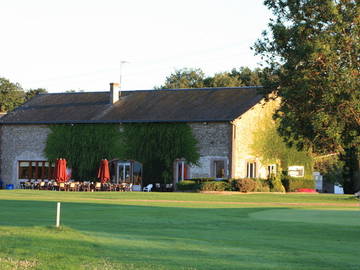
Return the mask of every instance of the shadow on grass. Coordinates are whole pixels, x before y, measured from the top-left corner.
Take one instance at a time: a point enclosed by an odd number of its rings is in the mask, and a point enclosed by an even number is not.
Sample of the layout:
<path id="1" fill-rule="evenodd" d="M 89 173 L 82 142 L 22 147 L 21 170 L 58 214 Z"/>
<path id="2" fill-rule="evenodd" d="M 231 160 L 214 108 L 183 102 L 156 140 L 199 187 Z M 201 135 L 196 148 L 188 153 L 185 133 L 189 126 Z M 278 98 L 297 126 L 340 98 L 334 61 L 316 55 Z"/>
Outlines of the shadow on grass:
<path id="1" fill-rule="evenodd" d="M 359 235 L 360 227 L 351 226 L 337 226 L 326 224 L 312 224 L 299 220 L 292 222 L 281 220 L 264 220 L 252 217 L 267 211 L 281 210 L 281 208 L 203 208 L 142 206 L 111 204 L 79 203 L 62 203 L 62 223 L 65 227 L 61 230 L 54 229 L 56 206 L 55 202 L 35 201 L 2 200 L 0 206 L 0 242 L 6 245 L 5 254 L 17 249 L 32 255 L 31 245 L 42 251 L 36 254 L 39 258 L 43 256 L 48 265 L 54 266 L 53 262 L 62 260 L 64 264 L 80 264 L 84 261 L 93 261 L 105 257 L 114 262 L 163 266 L 167 269 L 180 269 L 185 266 L 197 269 L 353 269 L 352 260 L 358 259 L 352 251 L 360 245 Z M 6 225 L 13 233 L 6 234 Z M 292 209 L 295 216 L 299 213 L 296 209 Z M 338 247 L 340 243 L 342 247 L 340 252 Z"/>

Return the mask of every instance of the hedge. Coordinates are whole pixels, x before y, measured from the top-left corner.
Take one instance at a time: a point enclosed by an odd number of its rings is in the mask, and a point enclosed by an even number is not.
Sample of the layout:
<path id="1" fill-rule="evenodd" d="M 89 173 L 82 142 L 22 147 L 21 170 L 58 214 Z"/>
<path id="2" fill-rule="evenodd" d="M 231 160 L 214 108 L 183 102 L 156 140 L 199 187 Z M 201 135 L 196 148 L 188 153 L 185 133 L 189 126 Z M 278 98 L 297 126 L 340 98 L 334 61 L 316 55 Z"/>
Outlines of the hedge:
<path id="1" fill-rule="evenodd" d="M 231 190 L 231 186 L 228 182 L 222 181 L 208 181 L 210 182 L 205 182 L 201 184 L 201 190 L 204 191 L 227 191 Z"/>
<path id="2" fill-rule="evenodd" d="M 184 179 L 187 180 L 194 181 L 198 184 L 200 184 L 206 182 L 215 181 L 215 178 L 213 177 L 201 177 L 203 178 L 198 178 Z"/>
<path id="3" fill-rule="evenodd" d="M 190 180 L 184 180 L 177 183 L 177 190 L 184 191 L 188 191 L 197 190 L 201 187 L 200 186 L 196 181 Z"/>
<path id="4" fill-rule="evenodd" d="M 283 176 L 281 180 L 282 183 L 286 190 L 286 192 L 294 192 L 301 188 L 310 189 L 315 189 L 315 181 L 314 179 L 306 178 L 300 178 L 287 176 Z"/>

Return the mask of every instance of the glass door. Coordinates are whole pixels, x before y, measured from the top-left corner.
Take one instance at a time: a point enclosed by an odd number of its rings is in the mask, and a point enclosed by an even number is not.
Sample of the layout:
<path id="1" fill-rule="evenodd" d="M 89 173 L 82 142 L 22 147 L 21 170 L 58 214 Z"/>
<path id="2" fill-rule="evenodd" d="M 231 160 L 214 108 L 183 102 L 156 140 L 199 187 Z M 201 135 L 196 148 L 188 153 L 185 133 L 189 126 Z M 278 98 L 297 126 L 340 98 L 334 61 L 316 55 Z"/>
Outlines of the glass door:
<path id="1" fill-rule="evenodd" d="M 131 181 L 131 171 L 130 162 L 125 162 L 121 163 L 118 163 L 117 170 L 117 183 L 121 183 L 125 182 L 130 183 Z"/>

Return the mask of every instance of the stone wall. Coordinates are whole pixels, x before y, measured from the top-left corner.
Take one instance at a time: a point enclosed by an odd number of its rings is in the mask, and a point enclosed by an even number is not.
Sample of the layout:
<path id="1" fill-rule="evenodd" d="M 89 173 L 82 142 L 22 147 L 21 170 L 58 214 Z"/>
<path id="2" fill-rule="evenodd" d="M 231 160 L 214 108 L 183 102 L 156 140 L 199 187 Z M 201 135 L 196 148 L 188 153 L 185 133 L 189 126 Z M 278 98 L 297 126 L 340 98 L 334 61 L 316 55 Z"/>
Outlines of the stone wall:
<path id="1" fill-rule="evenodd" d="M 267 178 L 267 164 L 262 164 L 260 156 L 256 155 L 252 149 L 252 145 L 257 138 L 254 133 L 257 129 L 261 128 L 261 123 L 264 121 L 273 121 L 272 115 L 278 105 L 279 101 L 277 100 L 272 100 L 266 103 L 264 101 L 256 105 L 242 115 L 237 119 L 233 121 L 234 128 L 233 135 L 232 172 L 233 178 L 242 178 L 246 177 L 247 169 L 247 162 L 255 162 L 256 164 L 257 177 L 263 178 Z"/>
<path id="2" fill-rule="evenodd" d="M 48 127 L 43 125 L 7 125 L 1 127 L 1 143 L 0 147 L 1 151 L 1 171 L 0 178 L 3 182 L 3 185 L 10 184 L 14 184 L 17 188 L 19 184 L 18 177 L 18 160 L 45 160 L 44 151 L 47 137 L 50 131 Z"/>
<path id="3" fill-rule="evenodd" d="M 51 130 L 46 125 L 6 125 L 1 127 L 1 167 L 0 178 L 4 184 L 14 184 L 17 188 L 19 184 L 18 173 L 18 161 L 23 160 L 45 160 L 44 151 L 47 137 Z M 198 141 L 199 152 L 201 157 L 199 162 L 199 166 L 191 166 L 189 178 L 204 177 L 214 177 L 214 171 L 213 164 L 215 160 L 224 160 L 225 166 L 225 173 L 227 177 L 230 176 L 230 166 L 229 159 L 231 144 L 230 138 L 232 125 L 227 122 L 221 122 L 211 123 L 190 123 L 194 135 Z"/>
<path id="4" fill-rule="evenodd" d="M 203 123 L 190 123 L 193 133 L 198 142 L 200 157 L 199 166 L 191 166 L 189 178 L 206 177 L 213 177 L 213 162 L 216 160 L 225 160 L 225 172 L 228 177 L 230 173 L 229 166 L 229 160 L 231 141 L 230 143 L 231 133 L 231 127 L 230 123 L 226 122 L 205 122 Z"/>

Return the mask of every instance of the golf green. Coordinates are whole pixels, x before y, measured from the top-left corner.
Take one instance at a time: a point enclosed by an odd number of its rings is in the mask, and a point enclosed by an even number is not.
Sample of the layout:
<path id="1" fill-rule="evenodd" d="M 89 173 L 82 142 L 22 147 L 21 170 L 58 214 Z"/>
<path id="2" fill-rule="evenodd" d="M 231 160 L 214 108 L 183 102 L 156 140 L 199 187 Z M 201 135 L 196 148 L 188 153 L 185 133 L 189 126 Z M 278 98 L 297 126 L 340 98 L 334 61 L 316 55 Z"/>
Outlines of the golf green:
<path id="1" fill-rule="evenodd" d="M 360 240 L 360 208 L 359 201 L 351 196 L 344 195 L 300 194 L 252 194 L 234 195 L 212 194 L 162 193 L 109 193 L 103 192 L 87 193 L 15 190 L 16 191 L 0 191 L 0 269 L 212 269 L 348 269 L 359 270 Z M 61 215 L 61 229 L 55 228 L 55 213 L 57 200 L 62 202 Z"/>

